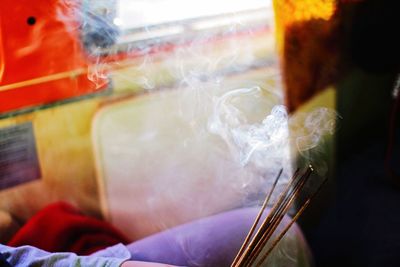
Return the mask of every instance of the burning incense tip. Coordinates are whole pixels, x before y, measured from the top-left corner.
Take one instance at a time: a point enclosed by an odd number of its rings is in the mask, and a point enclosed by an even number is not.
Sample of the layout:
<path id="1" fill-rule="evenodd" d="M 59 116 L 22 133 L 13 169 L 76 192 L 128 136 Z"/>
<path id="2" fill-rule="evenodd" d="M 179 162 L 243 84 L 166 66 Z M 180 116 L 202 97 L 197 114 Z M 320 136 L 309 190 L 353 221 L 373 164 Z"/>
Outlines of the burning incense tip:
<path id="1" fill-rule="evenodd" d="M 309 163 L 309 167 L 311 171 L 314 171 L 314 169 L 312 165 L 310 164 Z"/>

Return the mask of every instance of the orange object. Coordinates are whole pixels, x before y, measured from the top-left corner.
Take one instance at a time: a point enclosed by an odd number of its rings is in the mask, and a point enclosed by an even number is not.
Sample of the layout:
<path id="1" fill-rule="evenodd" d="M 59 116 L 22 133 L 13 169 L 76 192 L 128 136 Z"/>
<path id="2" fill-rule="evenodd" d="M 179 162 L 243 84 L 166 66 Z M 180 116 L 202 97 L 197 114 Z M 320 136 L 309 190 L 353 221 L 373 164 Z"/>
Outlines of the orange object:
<path id="1" fill-rule="evenodd" d="M 285 85 L 286 94 L 286 104 L 290 112 L 294 111 L 316 94 L 326 89 L 331 85 L 334 84 L 337 79 L 341 54 L 341 16 L 339 8 L 339 1 L 325 0 L 274 0 L 277 31 L 276 31 L 279 50 L 282 60 L 283 81 Z"/>
<path id="2" fill-rule="evenodd" d="M 106 86 L 106 78 L 99 78 L 95 83 L 88 78 L 89 60 L 84 50 L 80 35 L 80 6 L 80 0 L 37 0 L 33 3 L 26 0 L 15 1 L 11 0 L 1 0 L 0 5 L 0 113 L 25 108 L 46 104 L 94 92 Z"/>

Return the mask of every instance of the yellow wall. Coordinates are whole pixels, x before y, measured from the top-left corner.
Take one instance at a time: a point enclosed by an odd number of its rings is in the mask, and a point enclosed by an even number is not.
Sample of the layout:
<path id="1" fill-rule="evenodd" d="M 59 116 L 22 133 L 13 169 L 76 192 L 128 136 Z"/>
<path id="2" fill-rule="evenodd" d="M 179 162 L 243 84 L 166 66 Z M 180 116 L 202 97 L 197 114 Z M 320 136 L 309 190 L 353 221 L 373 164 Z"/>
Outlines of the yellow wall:
<path id="1" fill-rule="evenodd" d="M 18 218 L 27 219 L 46 204 L 59 200 L 67 200 L 78 205 L 90 213 L 98 214 L 97 189 L 95 179 L 90 136 L 91 120 L 101 100 L 93 99 L 39 111 L 6 119 L 0 121 L 1 128 L 15 125 L 21 123 L 31 121 L 33 124 L 37 150 L 41 168 L 42 178 L 38 180 L 0 192 L 0 209 L 9 211 Z"/>

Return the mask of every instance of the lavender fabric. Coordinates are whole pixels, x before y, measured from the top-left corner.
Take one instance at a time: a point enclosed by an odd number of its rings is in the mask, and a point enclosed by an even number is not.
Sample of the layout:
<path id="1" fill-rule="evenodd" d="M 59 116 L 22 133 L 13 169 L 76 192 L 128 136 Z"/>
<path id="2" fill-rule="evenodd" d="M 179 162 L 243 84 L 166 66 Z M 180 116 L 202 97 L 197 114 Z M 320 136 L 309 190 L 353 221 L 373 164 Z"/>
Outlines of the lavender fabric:
<path id="1" fill-rule="evenodd" d="M 245 238 L 254 220 L 258 213 L 259 208 L 246 208 L 227 212 L 202 219 L 170 229 L 148 237 L 128 245 L 127 247 L 131 254 L 133 260 L 157 262 L 181 266 L 212 266 L 219 267 L 230 266 L 234 258 Z M 288 232 L 272 256 L 271 266 L 298 266 L 309 266 L 309 255 L 307 246 L 300 231 L 296 225 L 293 225 L 292 229 Z M 289 219 L 287 216 L 284 221 L 287 223 Z M 265 211 L 266 215 L 269 211 Z"/>

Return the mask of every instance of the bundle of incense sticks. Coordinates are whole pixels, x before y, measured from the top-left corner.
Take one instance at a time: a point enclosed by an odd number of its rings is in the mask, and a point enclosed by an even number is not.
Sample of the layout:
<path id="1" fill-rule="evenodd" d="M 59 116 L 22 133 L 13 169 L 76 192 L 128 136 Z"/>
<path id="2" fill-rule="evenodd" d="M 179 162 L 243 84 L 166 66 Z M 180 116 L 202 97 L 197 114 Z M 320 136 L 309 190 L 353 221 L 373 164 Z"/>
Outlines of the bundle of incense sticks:
<path id="1" fill-rule="evenodd" d="M 278 199 L 268 215 L 263 221 L 255 234 L 254 233 L 267 206 L 278 181 L 282 173 L 282 168 L 280 171 L 275 180 L 273 185 L 264 202 L 243 244 L 233 262 L 231 266 L 232 267 L 262 266 L 272 251 L 290 228 L 303 212 L 321 188 L 327 179 L 322 182 L 314 193 L 309 196 L 298 210 L 289 223 L 284 228 L 281 233 L 274 235 L 275 239 L 271 241 L 271 238 L 277 228 L 292 205 L 294 201 L 298 196 L 314 170 L 311 164 L 303 172 L 297 169 L 284 191 L 280 195 Z"/>

